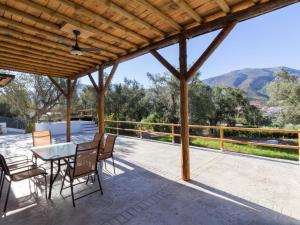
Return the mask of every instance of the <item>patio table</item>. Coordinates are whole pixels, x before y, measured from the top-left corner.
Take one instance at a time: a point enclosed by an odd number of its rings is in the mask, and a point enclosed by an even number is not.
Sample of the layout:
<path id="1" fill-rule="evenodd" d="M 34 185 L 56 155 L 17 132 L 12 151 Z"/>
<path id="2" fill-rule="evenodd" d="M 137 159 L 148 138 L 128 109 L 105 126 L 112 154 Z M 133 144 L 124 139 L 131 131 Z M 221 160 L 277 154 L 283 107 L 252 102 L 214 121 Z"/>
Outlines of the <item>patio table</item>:
<path id="1" fill-rule="evenodd" d="M 34 154 L 37 157 L 46 162 L 50 162 L 50 178 L 49 197 L 47 198 L 51 199 L 52 187 L 57 177 L 60 172 L 61 168 L 60 160 L 74 156 L 75 156 L 76 148 L 76 144 L 68 142 L 69 143 L 62 143 L 49 145 L 34 147 L 31 148 L 31 150 Z M 55 161 L 58 161 L 58 170 L 54 177 L 53 166 L 53 165 Z"/>

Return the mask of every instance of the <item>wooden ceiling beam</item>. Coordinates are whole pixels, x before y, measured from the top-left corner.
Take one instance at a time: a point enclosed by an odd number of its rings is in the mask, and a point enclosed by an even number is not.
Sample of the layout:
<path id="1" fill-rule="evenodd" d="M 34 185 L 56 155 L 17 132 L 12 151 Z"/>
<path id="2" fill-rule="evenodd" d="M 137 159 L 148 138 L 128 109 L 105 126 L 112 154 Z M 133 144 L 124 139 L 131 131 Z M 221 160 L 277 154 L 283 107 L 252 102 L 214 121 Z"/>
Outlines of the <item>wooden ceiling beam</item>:
<path id="1" fill-rule="evenodd" d="M 10 63 L 6 63 L 1 61 L 0 64 L 0 68 L 3 69 L 11 71 L 22 72 L 38 75 L 42 75 L 44 76 L 49 75 L 57 77 L 62 77 L 66 78 L 70 76 L 70 75 L 58 73 L 54 73 L 54 72 L 41 69 L 37 69 L 30 67 L 26 66 L 22 66 Z"/>
<path id="2" fill-rule="evenodd" d="M 71 74 L 72 75 L 77 73 L 73 72 L 67 71 L 69 70 L 55 68 L 44 65 L 38 65 L 35 63 L 23 60 L 21 63 L 20 60 L 18 60 L 12 59 L 8 57 L 4 57 L 0 56 L 0 61 L 4 63 L 6 62 L 9 63 L 17 64 L 21 66 L 34 67 L 37 69 L 48 70 L 46 71 L 51 71 L 59 73 Z"/>
<path id="3" fill-rule="evenodd" d="M 41 59 L 37 59 L 29 56 L 19 55 L 15 53 L 6 54 L 8 53 L 6 51 L 2 51 L 1 47 L 0 49 L 0 57 L 2 57 L 14 60 L 17 62 L 21 62 L 38 63 L 35 65 L 45 65 L 50 66 L 55 68 L 56 67 L 59 69 L 63 69 L 63 70 L 75 73 L 79 71 L 78 68 L 71 67 L 56 63 L 51 62 L 45 59 L 39 58 Z"/>
<path id="4" fill-rule="evenodd" d="M 238 11 L 230 14 L 224 17 L 219 18 L 213 21 L 208 22 L 187 30 L 183 33 L 187 38 L 191 38 L 224 28 L 230 23 L 234 21 L 241 22 L 260 15 L 267 13 L 286 6 L 299 2 L 299 0 L 274 0 L 266 2 L 259 4 L 257 4 L 242 11 Z M 111 66 L 115 63 L 120 63 L 132 59 L 150 52 L 150 50 L 163 48 L 171 45 L 177 43 L 181 34 L 176 34 L 162 40 L 145 47 L 138 50 L 111 62 L 107 62 L 102 65 L 104 68 Z M 89 68 L 87 71 L 92 72 L 96 71 L 96 67 L 95 69 Z M 86 74 L 83 70 L 79 75 L 83 75 Z"/>
<path id="5" fill-rule="evenodd" d="M 0 34 L 0 41 L 7 42 L 13 44 L 21 45 L 22 46 L 27 47 L 41 51 L 51 54 L 54 54 L 68 58 L 70 57 L 70 54 L 66 52 L 59 50 L 47 47 L 46 46 L 35 43 L 33 43 L 19 39 L 13 37 Z M 97 64 L 98 63 L 94 60 L 87 61 L 93 64 Z M 78 56 L 78 60 L 80 59 Z M 74 58 L 76 58 L 75 56 Z"/>
<path id="6" fill-rule="evenodd" d="M 48 76 L 49 79 L 56 87 L 65 97 L 67 97 L 69 93 L 68 93 L 59 85 L 55 79 L 50 76 Z"/>
<path id="7" fill-rule="evenodd" d="M 144 42 L 149 44 L 150 42 L 150 40 L 144 36 L 136 32 L 138 31 L 134 31 L 127 28 L 102 16 L 84 7 L 83 6 L 69 0 L 59 0 L 59 2 L 73 9 L 77 13 L 85 16 L 92 19 L 99 21 L 104 24 L 108 25 L 114 28 L 122 31 L 126 34 L 138 39 L 142 40 Z"/>
<path id="8" fill-rule="evenodd" d="M 97 2 L 101 3 L 109 9 L 116 12 L 125 17 L 131 20 L 136 23 L 140 24 L 141 25 L 150 31 L 152 31 L 157 34 L 161 37 L 165 37 L 166 35 L 165 33 L 154 26 L 148 23 L 136 16 L 134 14 L 127 11 L 110 0 L 97 0 Z"/>
<path id="9" fill-rule="evenodd" d="M 1 42 L 0 40 L 0 46 L 2 49 L 6 49 L 7 47 L 7 50 L 12 52 L 17 51 L 24 53 L 26 55 L 33 55 L 37 57 L 44 57 L 54 62 L 60 62 L 65 64 L 66 65 L 83 68 L 92 66 L 94 64 L 80 64 L 80 61 L 70 59 L 51 53 L 47 53 L 37 50 L 15 44 L 16 43 L 12 44 L 7 42 Z"/>
<path id="10" fill-rule="evenodd" d="M 235 26 L 237 23 L 237 21 L 234 21 L 229 24 L 222 30 L 221 31 L 204 52 L 196 61 L 192 66 L 187 73 L 187 80 L 190 80 L 194 75 L 207 60 L 212 54 L 220 45 L 232 30 Z"/>
<path id="11" fill-rule="evenodd" d="M 189 4 L 184 0 L 171 0 L 176 4 L 190 16 L 198 23 L 201 24 L 203 20 L 203 19 Z"/>
<path id="12" fill-rule="evenodd" d="M 55 17 L 60 19 L 72 25 L 90 32 L 96 35 L 96 36 L 105 37 L 109 38 L 115 41 L 123 44 L 129 47 L 130 48 L 136 49 L 137 48 L 136 44 L 124 39 L 101 30 L 95 28 L 79 21 L 71 18 L 63 14 L 59 13 L 59 12 L 43 6 L 39 4 L 29 0 L 14 0 L 28 7 L 30 7 L 36 10 L 38 10 L 52 17 Z M 112 45 L 114 44 L 101 40 L 107 44 Z"/>
<path id="13" fill-rule="evenodd" d="M 146 0 L 132 0 L 134 1 L 145 7 L 146 10 L 149 11 L 156 16 L 162 19 L 163 21 L 164 22 L 168 24 L 172 27 L 177 31 L 181 31 L 182 29 L 182 27 L 170 17 L 166 15 L 166 14 L 162 12 L 157 8 L 151 4 Z"/>
<path id="14" fill-rule="evenodd" d="M 73 46 L 75 41 L 74 40 L 61 35 L 44 30 L 31 26 L 22 23 L 9 19 L 2 17 L 0 17 L 0 23 L 5 25 L 8 26 L 14 26 L 27 32 L 33 33 L 36 35 L 46 36 L 46 37 L 51 39 L 59 43 L 65 44 L 66 45 Z M 105 48 L 112 49 L 113 49 L 119 52 L 126 53 L 126 51 L 118 48 L 112 45 L 109 45 L 103 42 L 99 42 L 99 40 L 95 39 L 89 38 L 89 40 L 100 45 Z M 113 55 L 113 57 L 118 57 L 118 55 L 110 50 L 102 49 L 102 52 L 105 52 L 106 54 Z M 95 47 L 95 46 L 83 43 L 79 41 L 78 43 L 79 43 L 81 47 Z"/>
<path id="15" fill-rule="evenodd" d="M 100 91 L 100 90 L 94 79 L 90 73 L 87 74 L 94 88 L 99 95 Z"/>
<path id="16" fill-rule="evenodd" d="M 19 16 L 23 18 L 25 18 L 37 23 L 48 27 L 54 29 L 60 29 L 60 26 L 58 25 L 47 21 L 31 15 L 31 14 L 19 10 L 11 7 L 7 5 L 0 3 L 0 10 L 6 11 L 12 14 Z"/>
<path id="17" fill-rule="evenodd" d="M 26 51 L 21 51 L 8 47 L 10 46 L 1 45 L 1 42 L 0 44 L 0 53 L 10 55 L 10 54 L 14 56 L 23 57 L 29 58 L 33 60 L 38 60 L 47 61 L 50 63 L 63 67 L 75 70 L 81 70 L 85 68 L 83 67 L 78 67 L 75 63 L 70 65 L 71 64 L 66 64 L 60 60 L 54 60 L 50 58 L 39 55 L 34 54 L 30 53 L 29 55 Z"/>
<path id="18" fill-rule="evenodd" d="M 173 74 L 176 78 L 180 79 L 180 75 L 179 71 L 175 68 L 162 56 L 155 50 L 151 50 L 150 53 L 164 66 L 169 70 L 171 74 Z"/>
<path id="19" fill-rule="evenodd" d="M 105 91 L 103 92 L 107 91 L 108 88 L 115 73 L 118 67 L 118 64 L 114 64 L 107 79 L 106 79 L 104 87 L 102 91 Z"/>
<path id="20" fill-rule="evenodd" d="M 215 1 L 222 10 L 222 11 L 226 13 L 226 14 L 230 12 L 230 8 L 226 2 L 225 0 L 215 0 Z"/>
<path id="21" fill-rule="evenodd" d="M 5 27 L 0 26 L 0 34 L 2 34 L 12 36 L 16 38 L 40 44 L 45 45 L 49 47 L 65 51 L 69 56 L 71 58 L 76 58 L 84 61 L 91 62 L 91 58 L 93 58 L 93 62 L 99 62 L 99 60 L 109 60 L 109 58 L 105 56 L 96 54 L 94 53 L 84 53 L 84 55 L 80 56 L 81 57 L 71 55 L 69 52 L 71 48 L 62 44 L 53 41 L 47 40 L 44 39 L 39 37 L 24 33 L 18 32 L 20 31 L 15 30 Z"/>

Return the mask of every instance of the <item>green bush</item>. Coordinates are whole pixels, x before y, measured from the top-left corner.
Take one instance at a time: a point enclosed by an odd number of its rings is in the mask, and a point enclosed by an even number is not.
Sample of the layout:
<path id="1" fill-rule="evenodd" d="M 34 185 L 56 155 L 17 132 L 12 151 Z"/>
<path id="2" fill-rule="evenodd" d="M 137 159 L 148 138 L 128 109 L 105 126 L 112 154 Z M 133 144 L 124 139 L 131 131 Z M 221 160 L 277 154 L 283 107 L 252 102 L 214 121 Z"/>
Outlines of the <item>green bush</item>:
<path id="1" fill-rule="evenodd" d="M 35 124 L 31 122 L 28 122 L 25 126 L 25 132 L 28 133 L 32 133 L 35 129 Z"/>

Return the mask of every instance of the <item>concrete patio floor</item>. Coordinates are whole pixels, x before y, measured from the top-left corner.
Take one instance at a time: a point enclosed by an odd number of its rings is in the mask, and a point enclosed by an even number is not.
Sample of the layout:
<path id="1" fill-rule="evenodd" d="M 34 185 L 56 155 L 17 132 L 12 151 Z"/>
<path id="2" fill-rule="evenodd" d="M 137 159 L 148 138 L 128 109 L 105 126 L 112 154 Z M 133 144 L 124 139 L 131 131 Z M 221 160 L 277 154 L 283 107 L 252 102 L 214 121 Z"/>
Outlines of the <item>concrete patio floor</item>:
<path id="1" fill-rule="evenodd" d="M 157 225 L 164 224 L 172 225 L 219 224 L 256 224 L 300 224 L 300 181 L 299 164 L 294 162 L 257 157 L 196 148 L 191 148 L 191 182 L 184 182 L 180 180 L 180 146 L 119 136 L 117 140 L 115 157 L 116 167 L 116 176 L 113 172 L 110 162 L 106 170 L 102 169 L 101 180 L 104 191 L 103 197 L 98 193 L 91 195 L 76 202 L 76 208 L 72 207 L 69 188 L 63 192 L 63 196 L 59 195 L 61 180 L 57 180 L 51 201 L 45 201 L 43 182 L 38 187 L 37 194 L 29 189 L 28 181 L 13 184 L 13 190 L 9 200 L 8 213 L 0 218 L 0 225 L 48 225 L 52 224 L 77 225 L 101 224 L 105 225 L 134 224 L 138 225 L 145 224 Z M 9 135 L 0 137 L 0 153 L 5 155 L 20 154 L 26 154 L 30 155 L 31 135 Z M 78 134 L 72 136 L 72 141 L 79 142 L 92 139 L 92 135 Z M 87 188 L 84 183 L 75 189 L 75 193 Z M 64 142 L 64 136 L 55 137 L 55 142 Z M 88 185 L 89 190 L 97 187 L 96 183 Z M 3 197 L 0 206 L 2 212 L 3 202 Z"/>

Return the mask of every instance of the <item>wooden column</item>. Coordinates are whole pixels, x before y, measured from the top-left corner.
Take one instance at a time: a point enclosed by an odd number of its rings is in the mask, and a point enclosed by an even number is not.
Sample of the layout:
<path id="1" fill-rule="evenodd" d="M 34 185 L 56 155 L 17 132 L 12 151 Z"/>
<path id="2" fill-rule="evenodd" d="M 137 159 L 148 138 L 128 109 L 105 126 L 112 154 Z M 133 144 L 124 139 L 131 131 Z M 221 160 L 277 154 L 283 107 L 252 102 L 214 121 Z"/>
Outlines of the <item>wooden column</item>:
<path id="1" fill-rule="evenodd" d="M 187 65 L 186 42 L 186 38 L 182 35 L 179 41 L 179 47 L 180 79 L 180 111 L 181 119 L 180 117 L 181 131 L 181 161 L 182 169 L 181 171 L 182 179 L 186 181 L 190 180 L 190 167 L 189 144 L 189 115 L 188 104 L 189 100 L 188 99 L 188 93 L 187 70 Z"/>
<path id="2" fill-rule="evenodd" d="M 98 121 L 99 131 L 100 135 L 103 135 L 105 131 L 105 123 L 104 118 L 105 110 L 104 93 L 105 95 L 104 86 L 104 69 L 100 67 L 98 71 L 98 86 L 99 90 L 98 95 Z"/>
<path id="3" fill-rule="evenodd" d="M 50 80 L 66 98 L 67 103 L 66 114 L 66 141 L 69 142 L 71 141 L 71 102 L 72 96 L 76 86 L 77 80 L 77 79 L 74 80 L 72 84 L 70 77 L 68 80 L 67 78 L 67 90 L 65 90 L 61 87 L 57 81 L 50 76 L 48 76 Z"/>
<path id="4" fill-rule="evenodd" d="M 66 114 L 66 141 L 69 142 L 71 141 L 71 91 L 72 93 L 71 88 L 71 81 L 69 78 L 67 81 L 67 92 L 66 99 L 67 103 Z"/>
<path id="5" fill-rule="evenodd" d="M 162 56 L 155 50 L 151 50 L 150 53 L 163 65 L 169 70 L 171 74 L 175 76 L 180 82 L 180 112 L 181 118 L 180 122 L 181 128 L 181 151 L 182 179 L 186 181 L 190 180 L 190 167 L 189 144 L 189 114 L 188 85 L 188 81 L 191 79 L 210 56 L 217 48 L 228 35 L 237 23 L 237 21 L 230 21 L 227 25 L 217 36 L 202 55 L 198 59 L 192 66 L 188 72 L 187 65 L 187 55 L 186 38 L 182 33 L 179 39 L 179 71 L 175 68 Z"/>
<path id="6" fill-rule="evenodd" d="M 105 83 L 104 80 L 104 69 L 103 67 L 99 67 L 98 72 L 98 86 L 90 73 L 88 76 L 94 87 L 97 93 L 98 99 L 98 120 L 99 134 L 102 135 L 105 133 L 105 93 L 108 88 L 111 81 L 115 73 L 118 66 L 118 64 L 114 64 L 110 73 Z M 104 142 L 101 142 L 101 146 L 103 146 Z"/>

